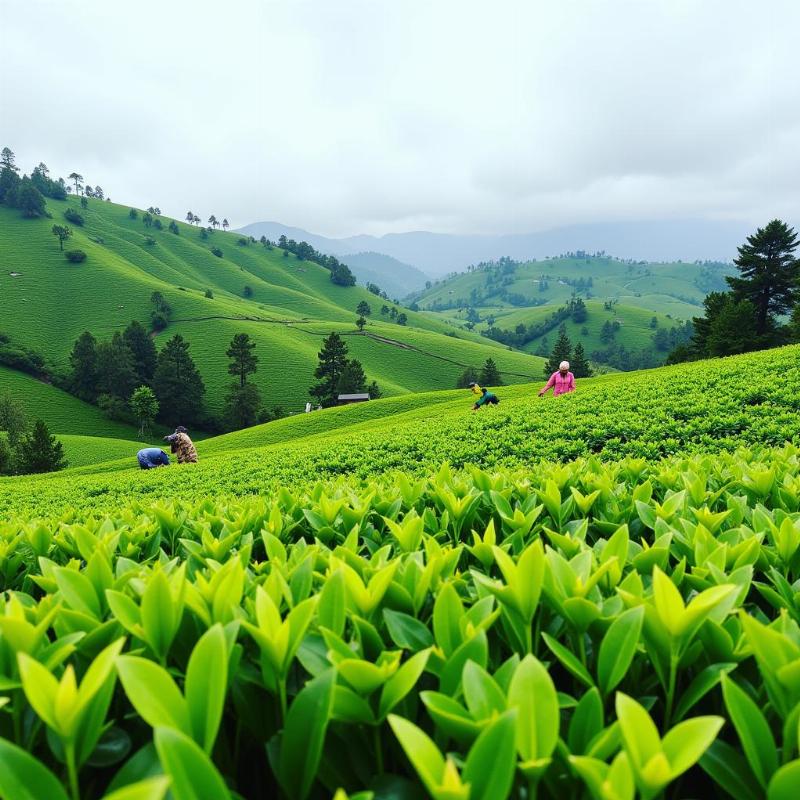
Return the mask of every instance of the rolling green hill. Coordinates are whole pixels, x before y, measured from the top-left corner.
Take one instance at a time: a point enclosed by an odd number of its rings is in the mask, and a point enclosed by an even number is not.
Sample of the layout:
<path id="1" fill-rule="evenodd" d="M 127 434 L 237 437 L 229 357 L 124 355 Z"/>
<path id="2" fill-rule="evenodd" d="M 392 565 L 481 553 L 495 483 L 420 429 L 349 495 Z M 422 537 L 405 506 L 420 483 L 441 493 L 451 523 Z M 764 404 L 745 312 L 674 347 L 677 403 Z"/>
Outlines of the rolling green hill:
<path id="1" fill-rule="evenodd" d="M 714 263 L 703 264 L 678 262 L 664 263 L 628 262 L 605 256 L 591 256 L 581 257 L 562 257 L 522 263 L 509 261 L 486 264 L 436 283 L 430 289 L 411 295 L 421 309 L 442 311 L 472 306 L 494 312 L 510 306 L 525 307 L 535 305 L 557 306 L 566 302 L 575 291 L 586 299 L 615 300 L 621 305 L 637 307 L 681 319 L 688 319 L 697 315 L 703 299 L 708 292 L 727 288 L 723 278 L 733 272 L 729 265 Z"/>
<path id="2" fill-rule="evenodd" d="M 438 283 L 410 298 L 430 317 L 461 330 L 471 328 L 484 333 L 491 327 L 512 332 L 520 326 L 537 325 L 576 296 L 587 303 L 588 319 L 578 323 L 566 322 L 567 332 L 574 345 L 579 341 L 595 363 L 626 369 L 660 364 L 673 347 L 688 336 L 689 330 L 679 330 L 678 325 L 702 314 L 702 300 L 708 292 L 725 288 L 725 278 L 731 271 L 730 265 L 715 263 L 663 263 L 625 262 L 613 258 L 588 255 L 580 258 L 573 256 L 521 263 L 506 259 L 482 265 Z M 531 353 L 549 353 L 557 334 L 554 330 L 515 342 L 507 336 L 492 337 Z M 620 324 L 613 337 L 600 338 L 603 325 L 606 320 Z"/>
<path id="3" fill-rule="evenodd" d="M 47 201 L 52 219 L 25 220 L 14 210 L 0 208 L 0 329 L 16 342 L 41 353 L 63 371 L 74 339 L 86 329 L 103 339 L 133 320 L 149 321 L 151 292 L 160 291 L 173 308 L 173 321 L 155 340 L 159 347 L 176 332 L 191 342 L 191 350 L 207 386 L 207 406 L 218 411 L 228 382 L 226 350 L 232 335 L 245 330 L 256 340 L 260 362 L 257 378 L 265 405 L 298 410 L 306 401 L 323 335 L 336 331 L 346 335 L 352 354 L 362 360 L 368 379 L 376 379 L 386 395 L 451 388 L 466 366 L 478 366 L 491 355 L 509 382 L 521 381 L 541 373 L 541 361 L 424 315 L 407 311 L 408 326 L 398 325 L 379 313 L 384 301 L 361 288 L 332 285 L 327 269 L 251 242 L 238 234 L 215 231 L 204 241 L 199 229 L 178 222 L 179 236 L 165 229 L 145 228 L 141 217 L 131 220 L 128 207 L 90 199 L 83 227 L 70 226 L 74 234 L 65 247 L 85 250 L 88 259 L 82 264 L 67 263 L 50 229 L 54 223 L 63 224 L 63 211 L 75 201 Z M 373 311 L 364 335 L 355 329 L 355 306 L 363 299 L 370 303 Z M 222 249 L 223 258 L 213 256 L 211 246 Z M 253 295 L 244 299 L 245 285 Z"/>

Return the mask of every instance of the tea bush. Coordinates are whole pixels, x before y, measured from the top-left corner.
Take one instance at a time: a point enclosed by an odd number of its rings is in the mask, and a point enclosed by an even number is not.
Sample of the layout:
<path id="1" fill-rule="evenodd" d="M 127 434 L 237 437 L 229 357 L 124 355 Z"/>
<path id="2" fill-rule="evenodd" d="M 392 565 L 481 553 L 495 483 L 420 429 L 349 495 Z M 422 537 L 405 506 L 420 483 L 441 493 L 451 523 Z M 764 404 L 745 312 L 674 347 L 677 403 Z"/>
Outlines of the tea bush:
<path id="1" fill-rule="evenodd" d="M 800 777 L 800 594 L 800 447 L 789 445 L 709 455 L 673 456 L 659 462 L 632 456 L 610 463 L 593 456 L 567 464 L 455 470 L 446 465 L 425 475 L 378 475 L 368 480 L 342 479 L 236 499 L 203 497 L 150 503 L 144 498 L 108 514 L 73 509 L 48 522 L 18 514 L 0 524 L 0 796 L 7 798 L 177 798 L 370 796 L 468 798 L 716 796 L 794 798 Z"/>

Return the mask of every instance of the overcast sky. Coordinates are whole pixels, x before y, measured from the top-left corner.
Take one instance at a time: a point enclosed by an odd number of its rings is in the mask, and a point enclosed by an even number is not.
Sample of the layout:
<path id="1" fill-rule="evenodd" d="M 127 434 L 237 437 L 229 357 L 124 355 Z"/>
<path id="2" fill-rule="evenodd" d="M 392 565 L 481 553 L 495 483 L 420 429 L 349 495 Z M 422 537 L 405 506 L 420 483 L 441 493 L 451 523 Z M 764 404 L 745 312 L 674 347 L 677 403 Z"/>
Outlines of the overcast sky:
<path id="1" fill-rule="evenodd" d="M 527 232 L 564 224 L 619 220 L 679 218 L 733 219 L 760 224 L 777 215 L 795 219 L 800 203 L 800 86 L 797 54 L 800 7 L 798 0 L 369 0 L 233 0 L 229 2 L 0 0 L 0 146 L 9 145 L 26 171 L 43 159 L 57 176 L 78 171 L 118 202 L 140 206 L 159 205 L 164 213 L 182 218 L 187 211 L 228 218 L 234 226 L 269 219 L 332 236 L 419 230 L 466 233 Z"/>

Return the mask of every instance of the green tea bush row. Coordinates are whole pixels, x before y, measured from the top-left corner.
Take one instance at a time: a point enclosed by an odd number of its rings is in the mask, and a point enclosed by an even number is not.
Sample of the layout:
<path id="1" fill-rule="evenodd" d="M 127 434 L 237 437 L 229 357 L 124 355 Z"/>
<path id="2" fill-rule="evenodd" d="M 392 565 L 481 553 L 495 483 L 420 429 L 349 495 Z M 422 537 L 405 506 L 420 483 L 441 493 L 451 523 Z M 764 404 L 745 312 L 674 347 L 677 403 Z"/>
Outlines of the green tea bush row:
<path id="1" fill-rule="evenodd" d="M 425 475 L 445 460 L 456 468 L 475 463 L 483 468 L 502 466 L 530 468 L 543 460 L 568 460 L 593 455 L 609 460 L 632 456 L 654 460 L 682 453 L 730 451 L 743 445 L 780 446 L 786 441 L 800 442 L 800 347 L 622 376 L 611 376 L 583 385 L 575 395 L 541 401 L 531 387 L 505 387 L 500 406 L 472 414 L 469 395 L 438 405 L 433 394 L 429 405 L 382 419 L 372 417 L 383 407 L 379 402 L 359 408 L 311 414 L 223 437 L 207 446 L 213 457 L 206 457 L 203 442 L 199 446 L 201 463 L 188 469 L 159 470 L 142 475 L 132 457 L 103 468 L 87 468 L 61 476 L 0 482 L 0 511 L 57 514 L 64 506 L 105 511 L 126 503 L 131 496 L 144 495 L 190 499 L 210 496 L 255 494 L 280 486 L 297 486 L 315 480 L 345 475 L 368 479 L 392 469 Z M 333 419 L 353 425 L 325 430 Z M 275 430 L 296 438 L 277 441 Z M 306 423 L 315 435 L 301 437 Z M 271 443 L 268 447 L 256 447 L 262 439 Z"/>
<path id="2" fill-rule="evenodd" d="M 339 480 L 294 490 L 284 487 L 254 498 L 135 503 L 108 515 L 74 511 L 48 522 L 18 515 L 0 525 L 0 792 L 1 798 L 130 798 L 321 797 L 477 798 L 586 797 L 623 800 L 668 796 L 794 799 L 800 778 L 800 474 L 800 449 L 789 444 L 781 449 L 605 463 L 596 457 L 530 469 L 440 469 L 425 476 L 399 474 L 368 481 Z"/>

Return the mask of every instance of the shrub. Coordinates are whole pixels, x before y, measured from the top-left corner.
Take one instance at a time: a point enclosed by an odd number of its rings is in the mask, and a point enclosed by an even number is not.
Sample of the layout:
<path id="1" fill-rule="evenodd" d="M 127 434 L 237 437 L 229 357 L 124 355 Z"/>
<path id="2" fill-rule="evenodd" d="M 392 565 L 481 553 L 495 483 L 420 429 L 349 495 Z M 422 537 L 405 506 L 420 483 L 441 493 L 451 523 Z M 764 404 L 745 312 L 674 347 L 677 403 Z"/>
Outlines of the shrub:
<path id="1" fill-rule="evenodd" d="M 75 225 L 79 226 L 83 226 L 85 221 L 83 216 L 77 211 L 71 208 L 69 208 L 64 211 L 64 217 L 69 221 Z"/>
<path id="2" fill-rule="evenodd" d="M 253 295 L 253 289 L 249 285 L 245 285 L 243 289 L 243 296 L 246 298 L 251 298 Z"/>
<path id="3" fill-rule="evenodd" d="M 64 253 L 67 260 L 73 263 L 80 263 L 86 260 L 86 253 L 78 248 L 73 250 L 69 250 Z"/>
<path id="4" fill-rule="evenodd" d="M 210 289 L 206 289 L 204 295 L 205 297 L 209 299 L 213 299 L 214 297 L 213 291 Z"/>
<path id="5" fill-rule="evenodd" d="M 212 254 L 219 258 L 223 258 L 223 253 L 221 249 L 217 247 L 212 247 L 211 250 Z"/>
<path id="6" fill-rule="evenodd" d="M 160 332 L 167 328 L 169 319 L 166 314 L 160 311 L 157 311 L 152 313 L 151 320 L 153 331 Z"/>
<path id="7" fill-rule="evenodd" d="M 150 236 L 146 236 L 144 240 L 146 245 L 148 246 L 152 246 L 156 245 L 156 240 L 152 237 Z"/>
<path id="8" fill-rule="evenodd" d="M 138 212 L 135 208 L 131 208 L 129 211 L 128 215 L 130 219 L 135 220 L 138 218 Z"/>
<path id="9" fill-rule="evenodd" d="M 250 240 L 246 237 L 240 237 L 237 241 L 237 245 L 242 246 L 247 246 L 250 244 Z"/>

